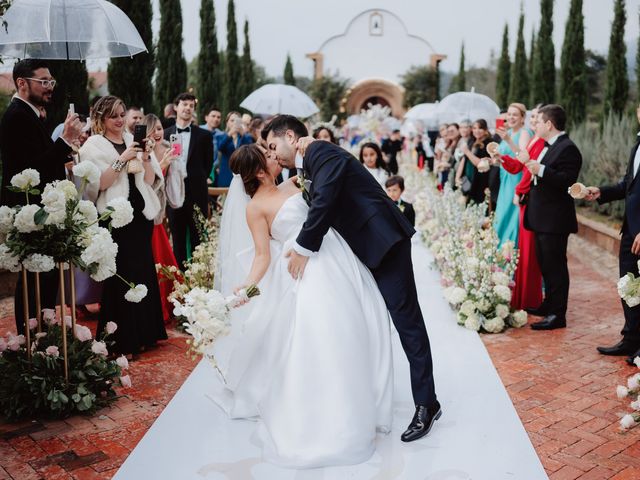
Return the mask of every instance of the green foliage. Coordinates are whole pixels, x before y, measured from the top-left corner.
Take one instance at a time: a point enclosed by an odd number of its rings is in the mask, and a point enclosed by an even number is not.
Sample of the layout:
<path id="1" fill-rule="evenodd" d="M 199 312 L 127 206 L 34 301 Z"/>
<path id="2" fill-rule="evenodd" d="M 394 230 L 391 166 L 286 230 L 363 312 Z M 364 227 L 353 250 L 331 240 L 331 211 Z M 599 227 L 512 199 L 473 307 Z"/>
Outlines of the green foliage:
<path id="1" fill-rule="evenodd" d="M 517 102 L 525 103 L 529 98 L 529 81 L 524 36 L 524 14 L 522 13 L 519 20 L 519 25 L 514 62 L 512 65 L 511 79 L 508 98 L 510 103 Z"/>
<path id="2" fill-rule="evenodd" d="M 341 102 L 345 95 L 347 88 L 348 81 L 337 77 L 324 76 L 314 80 L 310 89 L 310 95 L 318 106 L 320 110 L 319 114 L 322 119 L 330 119 L 334 114 L 344 118 L 343 112 L 340 111 Z"/>
<path id="3" fill-rule="evenodd" d="M 453 83 L 455 92 L 462 91 L 466 91 L 466 87 L 465 64 L 465 58 L 464 43 L 463 41 L 461 48 L 459 69 L 458 73 Z"/>
<path id="4" fill-rule="evenodd" d="M 437 69 L 427 66 L 412 66 L 402 77 L 402 85 L 405 90 L 404 101 L 405 107 L 409 108 L 417 104 L 436 101 L 439 97 L 438 86 L 439 88 L 439 81 Z"/>
<path id="5" fill-rule="evenodd" d="M 607 64 L 604 106 L 604 110 L 605 114 L 613 113 L 619 115 L 623 113 L 625 109 L 629 92 L 629 81 L 627 76 L 626 45 L 624 39 L 626 19 L 626 12 L 624 0 L 615 0 L 614 11 L 614 19 L 612 24 Z"/>
<path id="6" fill-rule="evenodd" d="M 255 82 L 254 63 L 251 57 L 251 51 L 249 33 L 249 25 L 248 20 L 245 20 L 244 29 L 244 37 L 243 54 L 241 60 L 241 99 L 245 98 L 255 90 Z"/>
<path id="7" fill-rule="evenodd" d="M 589 87 L 587 91 L 587 111 L 590 119 L 599 122 L 603 119 L 604 90 L 604 85 L 606 77 L 606 66 L 607 62 L 605 57 L 590 50 L 586 50 L 585 54 L 586 82 Z"/>
<path id="8" fill-rule="evenodd" d="M 560 81 L 560 102 L 566 110 L 568 119 L 571 124 L 580 124 L 586 119 L 587 88 L 586 59 L 584 45 L 584 18 L 582 12 L 582 0 L 572 0 L 565 30 L 565 35 L 561 58 Z"/>
<path id="9" fill-rule="evenodd" d="M 136 55 L 132 57 L 115 58 L 110 61 L 108 71 L 109 90 L 111 94 L 120 97 L 127 106 L 136 106 L 144 109 L 146 113 L 153 111 L 153 87 L 152 83 L 154 70 L 153 40 L 151 24 L 152 18 L 152 6 L 150 0 L 110 0 L 128 16 L 140 34 L 143 41 L 149 52 Z"/>
<path id="10" fill-rule="evenodd" d="M 552 37 L 553 33 L 553 0 L 541 0 L 541 23 L 538 33 L 537 42 L 533 64 L 532 85 L 531 99 L 533 103 L 554 103 L 556 98 L 555 61 L 555 49 Z"/>
<path id="11" fill-rule="evenodd" d="M 296 85 L 296 81 L 294 75 L 293 68 L 290 56 L 288 53 L 284 69 L 284 73 L 283 75 L 285 84 L 294 86 Z"/>
<path id="12" fill-rule="evenodd" d="M 573 129 L 571 134 L 572 138 L 582 153 L 583 163 L 579 180 L 586 185 L 606 185 L 615 183 L 622 179 L 626 170 L 631 145 L 635 140 L 637 129 L 636 120 L 629 116 L 620 117 L 611 113 L 605 120 L 602 126 L 594 123 L 584 123 Z M 601 206 L 594 202 L 588 202 L 587 205 L 595 211 L 608 215 L 622 221 L 624 210 L 624 202 L 612 202 Z"/>
<path id="13" fill-rule="evenodd" d="M 195 73 L 195 82 L 188 82 L 196 85 L 196 92 L 198 99 L 198 107 L 199 115 L 202 120 L 207 113 L 209 109 L 215 106 L 220 108 L 222 79 L 221 74 L 221 68 L 217 41 L 215 8 L 213 0 L 201 0 L 200 13 L 200 50 L 197 59 L 197 70 Z"/>
<path id="14" fill-rule="evenodd" d="M 640 37 L 639 35 L 638 40 L 636 54 L 636 63 L 635 67 L 636 79 L 637 99 L 640 103 Z M 640 11 L 639 13 L 639 19 L 640 17 Z"/>
<path id="15" fill-rule="evenodd" d="M 501 56 L 498 62 L 498 65 L 496 77 L 496 103 L 502 108 L 506 108 L 508 101 L 511 77 L 511 63 L 509 55 L 509 40 L 508 25 L 505 24 L 503 35 Z"/>
<path id="16" fill-rule="evenodd" d="M 155 96 L 156 112 L 162 112 L 166 103 L 172 102 L 175 97 L 186 89 L 187 73 L 187 68 L 182 49 L 182 18 L 180 0 L 160 0 L 160 26 L 156 56 L 156 81 Z"/>
<path id="17" fill-rule="evenodd" d="M 226 113 L 232 110 L 237 110 L 243 98 L 240 98 L 239 80 L 241 76 L 240 60 L 238 56 L 238 49 L 234 0 L 229 0 L 228 4 L 227 19 L 227 47 L 225 56 L 224 73 L 224 90 L 223 107 Z"/>
<path id="18" fill-rule="evenodd" d="M 66 117 L 70 103 L 74 103 L 77 112 L 81 112 L 88 113 L 88 75 L 85 62 L 74 60 L 56 60 L 49 62 L 50 70 L 52 75 L 58 82 L 53 92 L 51 105 L 47 108 L 47 123 L 51 129 L 63 122 Z"/>
<path id="19" fill-rule="evenodd" d="M 117 363 L 91 351 L 93 339 L 82 342 L 73 335 L 70 328 L 67 329 L 67 340 L 69 363 L 69 382 L 65 382 L 62 352 L 62 326 L 51 323 L 46 326 L 46 335 L 39 339 L 35 339 L 35 331 L 30 332 L 35 348 L 31 361 L 28 360 L 25 346 L 16 351 L 6 350 L 0 355 L 0 415 L 8 419 L 43 417 L 66 417 L 76 413 L 89 413 L 106 406 L 116 399 L 115 383 L 122 372 Z M 59 356 L 48 355 L 44 352 L 52 345 L 59 348 Z M 106 334 L 103 339 L 107 345 L 112 345 Z"/>
<path id="20" fill-rule="evenodd" d="M 530 46 L 530 50 L 527 67 L 530 74 L 531 74 L 530 81 L 530 95 L 529 102 L 532 106 L 536 104 L 534 96 L 534 92 L 533 81 L 534 83 L 533 75 L 534 63 L 536 52 L 536 33 L 535 29 L 536 28 L 532 29 L 532 34 Z"/>

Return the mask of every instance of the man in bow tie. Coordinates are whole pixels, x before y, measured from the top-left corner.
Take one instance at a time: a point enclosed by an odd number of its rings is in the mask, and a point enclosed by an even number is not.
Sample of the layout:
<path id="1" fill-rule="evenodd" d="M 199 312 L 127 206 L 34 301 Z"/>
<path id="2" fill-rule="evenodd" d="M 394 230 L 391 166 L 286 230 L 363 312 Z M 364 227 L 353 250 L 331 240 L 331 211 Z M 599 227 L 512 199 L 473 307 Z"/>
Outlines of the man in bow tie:
<path id="1" fill-rule="evenodd" d="M 534 315 L 544 316 L 543 320 L 531 324 L 533 330 L 548 330 L 566 327 L 566 314 L 569 290 L 569 276 L 566 253 L 569 233 L 577 233 L 577 221 L 574 202 L 568 193 L 568 188 L 577 180 L 582 163 L 582 158 L 579 150 L 565 132 L 566 113 L 560 105 L 551 104 L 540 108 L 538 115 L 538 135 L 545 140 L 545 147 L 540 154 L 537 161 L 527 161 L 526 166 L 536 179 L 532 184 L 524 216 L 524 226 L 535 233 L 535 247 L 545 286 L 545 298 L 540 307 L 528 312 Z"/>
<path id="2" fill-rule="evenodd" d="M 177 135 L 178 139 L 182 146 L 180 155 L 176 161 L 181 162 L 185 168 L 187 175 L 185 179 L 185 199 L 182 207 L 174 209 L 167 206 L 167 215 L 171 232 L 175 257 L 182 269 L 187 258 L 186 234 L 188 229 L 190 235 L 191 247 L 195 248 L 199 243 L 199 237 L 193 214 L 196 205 L 206 217 L 208 213 L 208 188 L 207 181 L 213 166 L 213 152 L 212 133 L 192 124 L 192 117 L 196 104 L 196 97 L 189 93 L 182 93 L 175 98 L 174 102 L 176 113 L 176 124 L 164 130 L 164 139 L 169 140 L 171 135 Z"/>

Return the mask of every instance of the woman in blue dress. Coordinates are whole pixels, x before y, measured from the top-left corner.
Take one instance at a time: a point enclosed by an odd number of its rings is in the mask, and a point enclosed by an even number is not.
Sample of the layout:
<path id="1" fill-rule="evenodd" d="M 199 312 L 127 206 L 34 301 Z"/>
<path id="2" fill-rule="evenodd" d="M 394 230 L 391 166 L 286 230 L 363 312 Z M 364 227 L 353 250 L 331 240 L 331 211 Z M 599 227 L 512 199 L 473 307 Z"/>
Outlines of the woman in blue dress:
<path id="1" fill-rule="evenodd" d="M 517 245 L 519 222 L 519 205 L 514 203 L 515 187 L 521 181 L 522 172 L 513 175 L 500 167 L 500 186 L 494 220 L 494 227 L 500 241 L 500 247 L 507 241 L 513 241 Z M 507 110 L 506 123 L 508 129 L 498 128 L 496 132 L 502 139 L 499 148 L 500 155 L 508 155 L 516 159 L 519 150 L 525 150 L 531 138 L 531 133 L 524 127 L 526 115 L 526 108 L 524 104 L 518 103 L 512 103 Z"/>
<path id="2" fill-rule="evenodd" d="M 229 187 L 233 176 L 229 166 L 229 159 L 233 153 L 239 146 L 254 143 L 253 137 L 247 133 L 244 133 L 244 127 L 242 123 L 242 118 L 240 112 L 232 111 L 227 115 L 226 122 L 226 128 L 225 132 L 217 136 L 217 148 L 218 154 L 217 163 L 214 167 L 216 170 L 217 187 Z"/>

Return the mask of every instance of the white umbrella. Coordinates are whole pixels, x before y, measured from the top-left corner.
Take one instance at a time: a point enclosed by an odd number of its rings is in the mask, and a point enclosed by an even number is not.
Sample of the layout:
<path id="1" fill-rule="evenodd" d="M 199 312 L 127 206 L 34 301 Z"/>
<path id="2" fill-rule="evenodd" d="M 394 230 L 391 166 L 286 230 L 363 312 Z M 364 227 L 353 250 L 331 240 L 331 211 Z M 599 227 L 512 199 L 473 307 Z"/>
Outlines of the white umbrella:
<path id="1" fill-rule="evenodd" d="M 438 103 L 423 103 L 414 106 L 405 114 L 404 118 L 408 120 L 420 120 L 426 128 L 431 129 L 437 128 L 438 124 Z"/>
<path id="2" fill-rule="evenodd" d="M 14 58 L 73 59 L 78 60 L 132 56 L 147 50 L 137 30 L 126 14 L 113 4 L 105 0 L 15 0 L 2 18 L 6 23 L 6 28 L 0 28 L 0 55 Z"/>
<path id="3" fill-rule="evenodd" d="M 287 114 L 302 118 L 306 118 L 320 111 L 311 98 L 303 92 L 294 86 L 281 84 L 266 84 L 253 92 L 240 103 L 240 107 L 244 108 L 256 114 L 265 114 L 269 115 L 282 114 Z"/>
<path id="4" fill-rule="evenodd" d="M 485 119 L 489 125 L 494 124 L 496 119 L 500 112 L 498 105 L 488 96 L 476 93 L 472 90 L 471 92 L 459 92 L 451 94 L 444 98 L 438 105 L 438 117 L 439 121 L 444 123 L 457 122 L 464 120 L 474 121 L 478 119 Z"/>

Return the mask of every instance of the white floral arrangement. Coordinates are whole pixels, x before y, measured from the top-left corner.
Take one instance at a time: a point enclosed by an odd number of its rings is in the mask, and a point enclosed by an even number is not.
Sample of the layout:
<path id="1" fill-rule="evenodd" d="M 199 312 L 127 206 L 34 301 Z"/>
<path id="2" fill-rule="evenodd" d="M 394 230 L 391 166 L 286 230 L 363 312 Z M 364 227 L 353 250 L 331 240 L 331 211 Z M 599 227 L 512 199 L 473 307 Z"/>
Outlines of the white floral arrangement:
<path id="1" fill-rule="evenodd" d="M 436 266 L 440 271 L 444 288 L 444 297 L 457 312 L 457 322 L 470 330 L 492 333 L 500 333 L 508 327 L 520 328 L 527 323 L 527 314 L 523 310 L 513 311 L 510 306 L 513 284 L 512 280 L 517 262 L 517 251 L 511 241 L 498 248 L 499 241 L 491 222 L 485 215 L 485 204 L 467 206 L 460 192 L 454 192 L 448 185 L 442 193 L 438 191 L 431 178 L 426 172 L 417 170 L 405 173 L 405 181 L 410 188 L 418 193 L 415 198 L 416 224 L 421 232 L 423 240 L 434 256 Z"/>
<path id="2" fill-rule="evenodd" d="M 620 296 L 629 307 L 634 307 L 640 304 L 640 277 L 636 278 L 633 273 L 628 273 L 620 278 L 617 284 L 617 289 Z M 638 261 L 638 266 L 640 269 L 640 261 Z"/>
<path id="3" fill-rule="evenodd" d="M 617 397 L 621 399 L 627 398 L 631 398 L 630 406 L 632 413 L 625 414 L 620 421 L 620 426 L 622 430 L 627 430 L 640 423 L 640 373 L 636 373 L 627 379 L 627 386 L 619 385 L 617 386 L 616 391 Z M 634 360 L 634 364 L 640 369 L 640 357 L 636 357 Z"/>
<path id="4" fill-rule="evenodd" d="M 125 198 L 116 198 L 110 201 L 104 213 L 99 215 L 93 203 L 82 199 L 82 194 L 87 184 L 99 182 L 100 173 L 97 167 L 89 162 L 83 162 L 73 167 L 74 176 L 82 181 L 79 190 L 70 180 L 57 180 L 46 185 L 41 195 L 41 205 L 29 203 L 30 196 L 39 195 L 40 175 L 35 169 L 27 169 L 13 176 L 8 187 L 11 191 L 26 194 L 26 205 L 14 207 L 0 206 L 0 268 L 15 272 L 21 271 L 23 267 L 29 272 L 49 272 L 59 263 L 64 263 L 67 269 L 70 262 L 88 273 L 95 281 L 102 281 L 116 274 L 131 288 L 124 297 L 130 301 L 141 301 L 146 294 L 146 286 L 134 285 L 116 273 L 116 258 L 118 247 L 111 237 L 110 228 L 120 228 L 133 220 L 133 209 Z M 100 221 L 110 221 L 109 229 L 99 226 Z"/>

